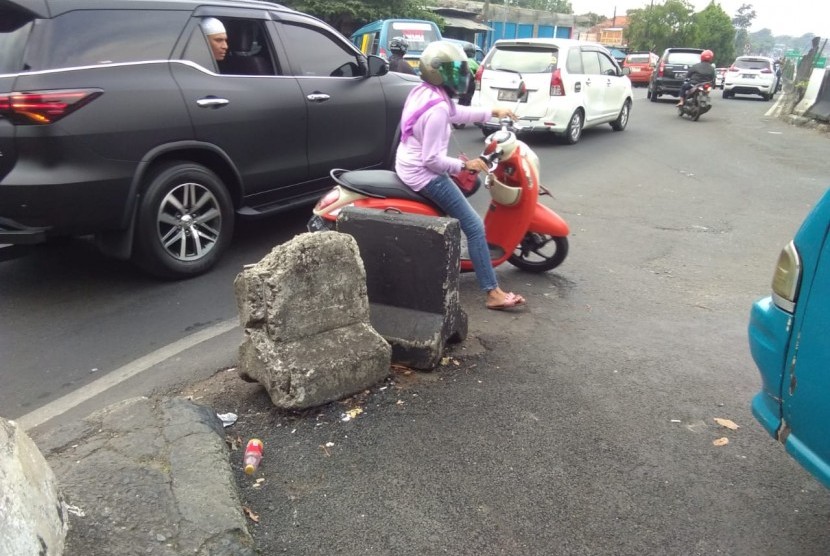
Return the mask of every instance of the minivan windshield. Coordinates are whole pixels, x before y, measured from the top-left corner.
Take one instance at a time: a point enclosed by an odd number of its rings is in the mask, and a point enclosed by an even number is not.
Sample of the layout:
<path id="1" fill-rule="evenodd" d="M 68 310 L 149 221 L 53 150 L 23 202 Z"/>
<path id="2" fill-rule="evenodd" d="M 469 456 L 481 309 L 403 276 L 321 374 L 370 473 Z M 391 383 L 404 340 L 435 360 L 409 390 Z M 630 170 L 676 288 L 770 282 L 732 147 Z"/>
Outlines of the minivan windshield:
<path id="1" fill-rule="evenodd" d="M 418 53 L 423 51 L 428 44 L 441 38 L 435 27 L 428 23 L 397 21 L 393 21 L 388 31 L 389 40 L 395 37 L 403 36 L 408 42 L 409 46 L 407 52 L 410 53 Z"/>
<path id="2" fill-rule="evenodd" d="M 492 54 L 485 63 L 485 68 L 493 70 L 504 70 L 522 73 L 549 73 L 555 70 L 558 64 L 558 49 L 549 47 L 530 47 L 526 45 L 518 46 L 512 46 L 502 45 L 495 48 Z"/>
<path id="3" fill-rule="evenodd" d="M 23 56 L 27 40 L 32 28 L 33 23 L 29 22 L 11 31 L 0 32 L 0 74 L 18 73 L 23 70 Z M 4 17 L 2 11 L 0 11 L 0 17 Z"/>

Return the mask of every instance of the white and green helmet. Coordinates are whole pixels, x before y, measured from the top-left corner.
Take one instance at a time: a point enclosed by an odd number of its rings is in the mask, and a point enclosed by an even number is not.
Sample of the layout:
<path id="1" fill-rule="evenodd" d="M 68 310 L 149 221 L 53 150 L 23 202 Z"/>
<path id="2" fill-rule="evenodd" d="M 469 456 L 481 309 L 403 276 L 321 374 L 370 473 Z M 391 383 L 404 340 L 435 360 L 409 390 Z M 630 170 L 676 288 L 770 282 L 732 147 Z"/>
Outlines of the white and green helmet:
<path id="1" fill-rule="evenodd" d="M 432 41 L 424 50 L 420 57 L 419 67 L 421 79 L 430 84 L 444 87 L 451 96 L 456 96 L 462 93 L 466 92 L 470 77 L 466 54 L 460 46 L 449 41 Z"/>

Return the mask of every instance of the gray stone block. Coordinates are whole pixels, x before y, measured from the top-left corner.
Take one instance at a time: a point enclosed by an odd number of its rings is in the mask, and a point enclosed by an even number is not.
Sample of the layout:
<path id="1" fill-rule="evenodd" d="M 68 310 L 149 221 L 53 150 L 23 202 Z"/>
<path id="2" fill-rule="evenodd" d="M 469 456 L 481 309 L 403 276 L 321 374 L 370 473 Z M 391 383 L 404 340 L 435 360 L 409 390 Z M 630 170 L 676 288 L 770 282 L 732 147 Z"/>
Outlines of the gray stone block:
<path id="1" fill-rule="evenodd" d="M 56 476 L 33 441 L 15 422 L 0 418 L 0 554 L 21 555 L 36 554 L 46 556 L 59 555 L 63 553 L 68 526 L 66 510 L 62 495 L 59 491 Z"/>
<path id="2" fill-rule="evenodd" d="M 285 409 L 300 409 L 317 406 L 354 394 L 385 378 L 390 371 L 391 347 L 371 326 L 365 274 L 355 240 L 349 236 L 334 231 L 300 235 L 275 249 L 257 264 L 243 270 L 235 280 L 236 296 L 245 337 L 240 347 L 239 374 L 247 380 L 255 380 L 264 386 L 275 406 Z"/>

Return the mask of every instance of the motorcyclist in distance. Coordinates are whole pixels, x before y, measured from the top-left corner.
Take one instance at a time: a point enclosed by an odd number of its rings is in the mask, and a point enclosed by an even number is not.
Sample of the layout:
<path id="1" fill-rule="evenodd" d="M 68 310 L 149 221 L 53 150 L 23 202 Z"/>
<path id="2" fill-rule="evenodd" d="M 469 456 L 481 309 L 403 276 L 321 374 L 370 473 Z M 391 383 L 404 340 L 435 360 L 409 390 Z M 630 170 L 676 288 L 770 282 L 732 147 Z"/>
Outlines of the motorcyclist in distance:
<path id="1" fill-rule="evenodd" d="M 415 71 L 404 58 L 409 46 L 408 41 L 403 37 L 394 37 L 389 43 L 389 49 L 392 54 L 389 60 L 390 71 L 415 75 Z"/>
<path id="2" fill-rule="evenodd" d="M 710 50 L 704 50 L 701 54 L 701 61 L 690 68 L 687 73 L 686 78 L 680 90 L 680 99 L 676 106 L 683 106 L 689 90 L 695 86 L 702 83 L 709 82 L 714 86 L 716 78 L 716 72 L 712 62 L 715 54 Z"/>

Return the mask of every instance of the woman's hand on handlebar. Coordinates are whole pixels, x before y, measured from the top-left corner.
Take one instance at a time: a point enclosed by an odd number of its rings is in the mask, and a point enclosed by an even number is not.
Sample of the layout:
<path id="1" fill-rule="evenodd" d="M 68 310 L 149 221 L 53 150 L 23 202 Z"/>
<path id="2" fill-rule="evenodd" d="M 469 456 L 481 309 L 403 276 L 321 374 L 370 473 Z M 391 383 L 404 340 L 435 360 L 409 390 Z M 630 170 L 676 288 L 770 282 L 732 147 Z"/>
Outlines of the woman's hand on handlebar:
<path id="1" fill-rule="evenodd" d="M 489 172 L 490 170 L 489 166 L 480 158 L 476 158 L 472 159 L 463 161 L 463 170 L 469 171 L 477 173 L 482 172 Z"/>
<path id="2" fill-rule="evenodd" d="M 492 116 L 500 120 L 504 118 L 509 118 L 515 122 L 518 118 L 514 112 L 510 108 L 506 108 L 496 107 L 498 108 L 493 108 L 491 112 Z"/>

